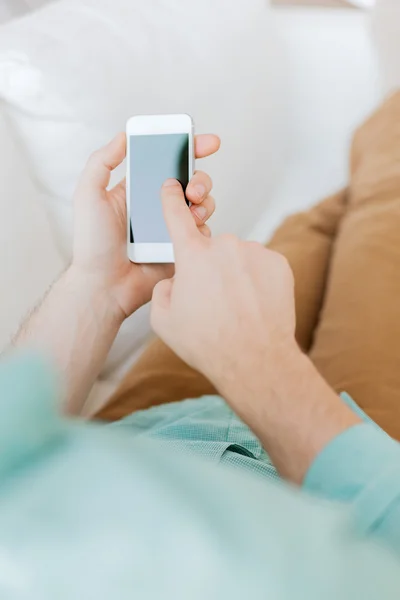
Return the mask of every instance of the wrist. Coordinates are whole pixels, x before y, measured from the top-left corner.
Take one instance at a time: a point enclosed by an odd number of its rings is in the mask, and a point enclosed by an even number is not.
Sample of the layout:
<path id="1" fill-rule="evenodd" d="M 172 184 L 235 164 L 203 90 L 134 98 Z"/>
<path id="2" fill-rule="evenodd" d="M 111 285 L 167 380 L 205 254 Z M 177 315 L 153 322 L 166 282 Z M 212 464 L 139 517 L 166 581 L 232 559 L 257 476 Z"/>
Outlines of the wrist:
<path id="1" fill-rule="evenodd" d="M 63 285 L 67 286 L 69 290 L 73 292 L 76 297 L 81 298 L 82 302 L 89 303 L 93 311 L 100 314 L 105 320 L 119 329 L 125 318 L 125 316 L 103 279 L 96 275 L 84 272 L 77 265 L 71 264 L 65 272 L 62 278 Z"/>
<path id="2" fill-rule="evenodd" d="M 360 418 L 352 411 L 330 387 L 318 372 L 308 357 L 306 357 L 295 344 L 280 348 L 267 364 L 265 369 L 249 370 L 247 377 L 234 380 L 221 391 L 228 402 L 245 423 L 253 430 L 270 456 L 281 475 L 295 483 L 300 484 L 312 463 L 321 451 L 337 436 L 360 422 Z"/>
<path id="3" fill-rule="evenodd" d="M 229 376 L 219 378 L 219 381 L 214 381 L 216 386 L 238 414 L 245 420 L 245 413 L 248 409 L 252 412 L 265 409 L 264 400 L 268 398 L 275 398 L 286 394 L 288 385 L 293 386 L 294 381 L 302 377 L 301 373 L 305 370 L 305 364 L 308 360 L 301 351 L 294 339 L 280 345 L 276 345 L 272 351 L 258 352 L 253 356 L 244 352 L 236 368 L 230 370 Z"/>

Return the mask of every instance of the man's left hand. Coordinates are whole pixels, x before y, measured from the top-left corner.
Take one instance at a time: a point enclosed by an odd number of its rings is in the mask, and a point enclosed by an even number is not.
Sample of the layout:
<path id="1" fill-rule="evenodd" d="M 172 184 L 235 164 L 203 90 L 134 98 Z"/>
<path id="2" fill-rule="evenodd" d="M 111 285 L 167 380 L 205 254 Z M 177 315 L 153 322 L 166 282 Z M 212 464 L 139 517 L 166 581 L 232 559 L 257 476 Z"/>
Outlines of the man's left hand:
<path id="1" fill-rule="evenodd" d="M 126 135 L 120 132 L 111 142 L 91 155 L 81 177 L 74 197 L 75 209 L 75 230 L 72 269 L 81 279 L 98 288 L 98 293 L 110 299 L 111 309 L 116 311 L 121 321 L 151 299 L 153 288 L 161 280 L 173 276 L 174 265 L 139 265 L 130 262 L 127 255 L 126 194 L 125 179 L 111 189 L 108 189 L 111 173 L 126 157 Z M 215 210 L 214 200 L 210 194 L 213 183 L 207 174 L 197 171 L 187 187 L 186 195 L 192 204 L 190 210 L 197 226 L 204 235 L 209 236 L 210 232 L 206 222 Z M 218 151 L 220 144 L 219 137 L 212 135 L 200 135 L 195 138 L 195 150 L 196 158 L 206 157 Z"/>

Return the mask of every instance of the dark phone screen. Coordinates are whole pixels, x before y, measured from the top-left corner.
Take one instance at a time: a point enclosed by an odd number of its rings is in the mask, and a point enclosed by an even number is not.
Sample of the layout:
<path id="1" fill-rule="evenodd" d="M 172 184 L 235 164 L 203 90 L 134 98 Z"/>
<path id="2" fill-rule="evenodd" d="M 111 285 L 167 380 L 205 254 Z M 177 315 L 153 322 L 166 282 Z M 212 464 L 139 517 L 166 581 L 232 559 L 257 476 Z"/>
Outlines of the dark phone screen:
<path id="1" fill-rule="evenodd" d="M 130 195 L 131 243 L 171 243 L 164 219 L 161 204 L 161 188 L 165 180 L 169 178 L 174 178 L 179 180 L 185 190 L 189 180 L 189 134 L 185 133 L 173 134 L 135 135 L 129 137 L 130 151 Z"/>

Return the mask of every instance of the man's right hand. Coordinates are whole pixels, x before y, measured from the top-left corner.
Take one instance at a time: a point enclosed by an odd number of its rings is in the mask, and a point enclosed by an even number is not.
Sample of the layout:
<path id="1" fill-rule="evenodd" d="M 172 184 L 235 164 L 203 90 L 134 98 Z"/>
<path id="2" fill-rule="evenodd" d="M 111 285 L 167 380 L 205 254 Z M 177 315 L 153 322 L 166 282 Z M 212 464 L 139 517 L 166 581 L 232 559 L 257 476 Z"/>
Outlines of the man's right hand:
<path id="1" fill-rule="evenodd" d="M 153 291 L 152 325 L 161 338 L 184 360 L 207 376 L 234 410 L 258 436 L 282 476 L 296 483 L 301 483 L 311 464 L 326 445 L 345 430 L 359 423 L 360 419 L 346 406 L 321 377 L 307 357 L 301 353 L 295 341 L 294 285 L 292 272 L 284 257 L 254 243 L 246 243 L 231 235 L 208 239 L 199 232 L 186 204 L 180 183 L 170 179 L 163 187 L 162 196 L 165 217 L 175 251 L 176 273 L 174 278 L 160 282 Z"/>
<path id="2" fill-rule="evenodd" d="M 298 352 L 295 340 L 295 318 L 293 280 L 292 272 L 285 258 L 278 254 L 266 249 L 260 244 L 241 241 L 232 235 L 223 235 L 213 239 L 205 238 L 198 230 L 185 203 L 182 187 L 176 180 L 169 180 L 162 188 L 162 199 L 165 218 L 174 247 L 176 264 L 175 278 L 160 282 L 154 290 L 152 308 L 152 325 L 161 338 L 183 359 L 210 379 L 219 390 L 224 389 L 227 382 L 237 378 L 248 379 L 255 370 L 264 370 L 265 366 L 274 361 L 274 356 Z"/>

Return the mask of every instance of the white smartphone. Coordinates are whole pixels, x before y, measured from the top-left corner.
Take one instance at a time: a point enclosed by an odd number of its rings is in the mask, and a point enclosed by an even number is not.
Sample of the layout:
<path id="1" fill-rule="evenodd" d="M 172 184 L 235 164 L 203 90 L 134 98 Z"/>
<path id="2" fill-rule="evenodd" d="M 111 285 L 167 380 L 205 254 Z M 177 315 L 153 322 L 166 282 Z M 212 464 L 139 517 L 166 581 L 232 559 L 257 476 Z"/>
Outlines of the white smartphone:
<path id="1" fill-rule="evenodd" d="M 126 186 L 128 225 L 127 230 L 128 256 L 131 261 L 137 263 L 174 263 L 173 248 L 163 215 L 161 200 L 161 186 L 169 178 L 179 179 L 185 191 L 194 171 L 194 128 L 191 116 L 184 114 L 179 115 L 153 115 L 132 117 L 127 123 L 127 163 Z"/>

